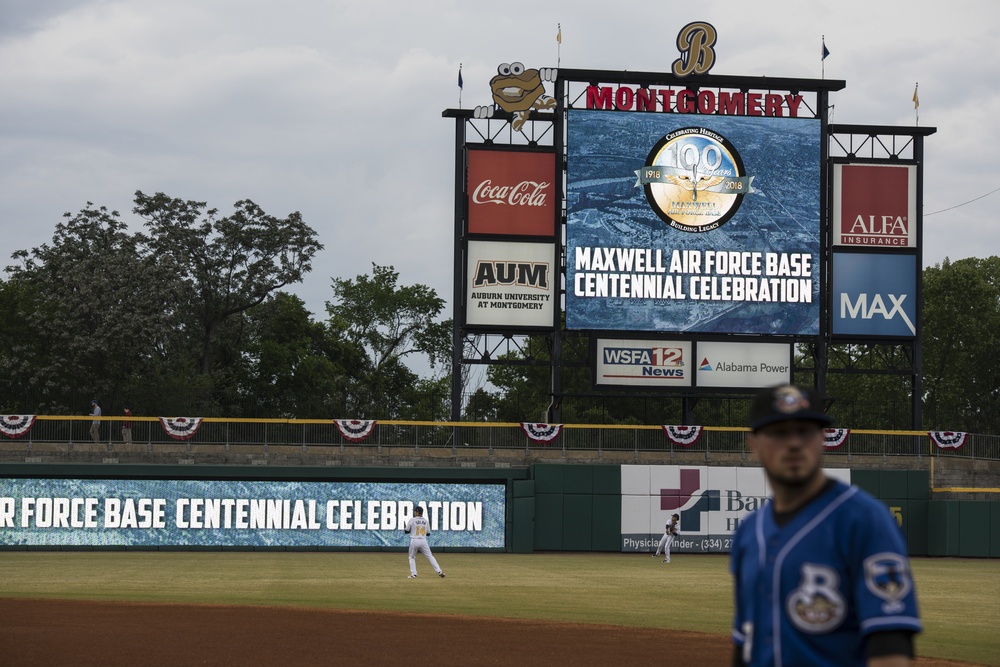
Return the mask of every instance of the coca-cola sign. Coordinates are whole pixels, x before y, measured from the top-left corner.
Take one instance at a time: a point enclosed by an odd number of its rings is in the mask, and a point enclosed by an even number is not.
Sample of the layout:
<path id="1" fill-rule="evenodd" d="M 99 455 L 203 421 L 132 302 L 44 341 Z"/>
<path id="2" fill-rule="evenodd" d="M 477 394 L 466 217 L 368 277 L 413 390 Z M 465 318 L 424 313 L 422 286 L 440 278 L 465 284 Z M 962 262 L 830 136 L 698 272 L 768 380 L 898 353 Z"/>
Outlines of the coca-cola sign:
<path id="1" fill-rule="evenodd" d="M 468 154 L 468 233 L 474 234 L 540 236 L 554 236 L 555 223 L 554 194 L 555 159 L 553 153 L 469 149 Z"/>
<path id="2" fill-rule="evenodd" d="M 522 181 L 513 186 L 505 185 L 496 185 L 489 179 L 485 179 L 473 190 L 472 201 L 475 204 L 491 203 L 500 205 L 507 204 L 514 206 L 546 206 L 546 195 L 550 185 L 550 182 Z"/>

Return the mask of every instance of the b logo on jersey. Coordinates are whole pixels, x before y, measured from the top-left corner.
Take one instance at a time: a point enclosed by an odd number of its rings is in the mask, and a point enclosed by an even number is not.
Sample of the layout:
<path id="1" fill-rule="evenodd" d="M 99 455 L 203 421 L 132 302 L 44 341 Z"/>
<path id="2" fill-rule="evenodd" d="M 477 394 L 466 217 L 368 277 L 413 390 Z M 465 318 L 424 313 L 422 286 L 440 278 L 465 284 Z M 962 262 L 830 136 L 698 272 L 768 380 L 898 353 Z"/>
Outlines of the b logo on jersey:
<path id="1" fill-rule="evenodd" d="M 840 579 L 838 573 L 833 569 L 825 566 L 808 563 L 802 563 L 799 587 L 792 591 L 786 601 L 786 612 L 793 625 L 801 631 L 814 634 L 826 633 L 838 627 L 843 621 L 846 615 L 846 604 L 843 596 L 839 590 Z"/>
<path id="2" fill-rule="evenodd" d="M 873 555 L 864 561 L 865 582 L 867 587 L 872 593 L 886 601 L 882 608 L 885 613 L 897 613 L 905 609 L 905 605 L 900 601 L 912 590 L 912 582 L 908 566 L 904 558 L 896 553 L 887 552 Z"/>

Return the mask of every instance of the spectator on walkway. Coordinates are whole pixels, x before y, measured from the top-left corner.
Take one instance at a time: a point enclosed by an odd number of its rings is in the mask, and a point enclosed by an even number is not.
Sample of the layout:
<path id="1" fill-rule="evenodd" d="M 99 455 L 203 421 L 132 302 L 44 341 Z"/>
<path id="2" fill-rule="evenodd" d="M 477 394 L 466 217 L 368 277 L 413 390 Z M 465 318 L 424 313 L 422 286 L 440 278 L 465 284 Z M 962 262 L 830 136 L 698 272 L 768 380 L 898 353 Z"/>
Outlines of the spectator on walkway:
<path id="1" fill-rule="evenodd" d="M 124 410 L 124 414 L 127 419 L 122 422 L 122 435 L 124 444 L 128 445 L 132 445 L 132 425 L 131 418 L 132 414 L 129 408 L 125 406 Z"/>
<path id="2" fill-rule="evenodd" d="M 92 409 L 90 415 L 90 416 L 95 418 L 92 422 L 90 430 L 90 434 L 95 444 L 100 444 L 100 420 L 99 418 L 102 414 L 100 406 L 97 399 L 92 399 L 91 404 Z"/>

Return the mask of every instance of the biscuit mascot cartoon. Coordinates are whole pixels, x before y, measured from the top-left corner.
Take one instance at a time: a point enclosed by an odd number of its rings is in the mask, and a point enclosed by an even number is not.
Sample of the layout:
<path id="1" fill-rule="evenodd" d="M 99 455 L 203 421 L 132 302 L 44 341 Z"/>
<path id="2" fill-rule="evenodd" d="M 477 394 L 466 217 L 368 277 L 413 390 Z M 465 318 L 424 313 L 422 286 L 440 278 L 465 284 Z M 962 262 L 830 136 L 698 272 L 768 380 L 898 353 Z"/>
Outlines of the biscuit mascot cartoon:
<path id="1" fill-rule="evenodd" d="M 498 68 L 498 74 L 491 79 L 490 84 L 495 105 L 504 111 L 515 114 L 512 124 L 513 131 L 519 131 L 529 117 L 532 110 L 544 110 L 553 109 L 556 105 L 556 100 L 545 93 L 542 81 L 554 82 L 557 74 L 557 68 L 527 69 L 519 62 L 503 63 Z M 474 118 L 489 118 L 493 116 L 495 106 L 478 106 L 474 111 Z"/>

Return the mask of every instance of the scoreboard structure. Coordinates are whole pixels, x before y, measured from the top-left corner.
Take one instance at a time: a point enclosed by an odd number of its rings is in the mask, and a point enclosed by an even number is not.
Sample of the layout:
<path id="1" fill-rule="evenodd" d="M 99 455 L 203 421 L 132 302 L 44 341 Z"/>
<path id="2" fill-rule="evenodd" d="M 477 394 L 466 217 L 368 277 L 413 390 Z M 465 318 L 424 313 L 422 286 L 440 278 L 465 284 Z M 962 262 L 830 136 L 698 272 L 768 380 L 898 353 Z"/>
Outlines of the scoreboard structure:
<path id="1" fill-rule="evenodd" d="M 923 139 L 935 128 L 829 124 L 830 94 L 846 87 L 842 80 L 710 75 L 716 34 L 710 23 L 684 25 L 677 40 L 680 55 L 667 73 L 543 68 L 503 63 L 490 84 L 492 103 L 469 110 L 447 109 L 443 116 L 455 119 L 455 246 L 453 419 L 461 419 L 461 367 L 466 364 L 527 363 L 546 365 L 551 369 L 551 402 L 543 421 L 560 423 L 565 364 L 588 365 L 594 393 L 681 397 L 686 424 L 697 399 L 748 394 L 755 389 L 809 377 L 824 392 L 829 372 L 864 372 L 860 368 L 828 363 L 843 348 L 893 359 L 890 371 L 911 378 L 913 426 L 919 427 Z M 586 338 L 589 359 L 563 360 L 563 345 L 572 338 Z"/>

